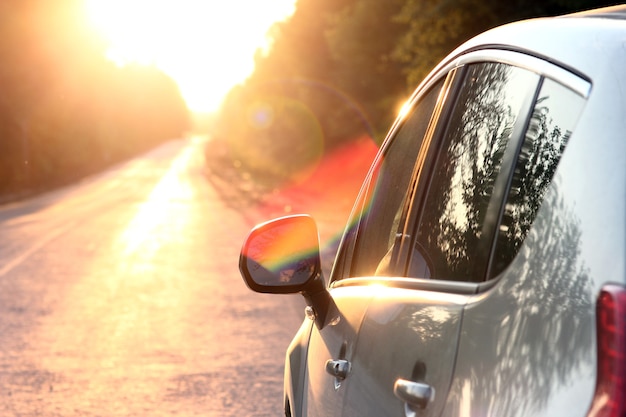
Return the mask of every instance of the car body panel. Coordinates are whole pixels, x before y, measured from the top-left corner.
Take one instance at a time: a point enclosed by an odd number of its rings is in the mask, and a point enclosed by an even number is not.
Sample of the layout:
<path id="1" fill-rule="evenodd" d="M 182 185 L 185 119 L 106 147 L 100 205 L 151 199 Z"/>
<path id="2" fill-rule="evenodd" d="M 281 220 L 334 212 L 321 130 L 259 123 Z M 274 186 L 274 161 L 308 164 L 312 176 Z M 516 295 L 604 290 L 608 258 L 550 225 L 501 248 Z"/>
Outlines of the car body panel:
<path id="1" fill-rule="evenodd" d="M 357 338 L 361 323 L 369 302 L 375 295 L 373 288 L 369 287 L 357 288 L 337 288 L 330 291 L 334 304 L 328 314 L 327 323 L 323 328 L 312 327 L 309 342 L 303 389 L 299 394 L 304 396 L 302 414 L 311 417 L 328 417 L 341 415 L 345 393 L 353 379 L 350 373 L 345 379 L 339 380 L 327 372 L 326 363 L 330 360 L 343 360 L 351 362 L 355 353 Z"/>
<path id="2" fill-rule="evenodd" d="M 460 328 L 462 312 L 467 296 L 380 286 L 376 297 L 371 303 L 362 324 L 353 363 L 353 372 L 343 411 L 343 416 L 392 416 L 403 415 L 406 405 L 394 395 L 394 383 L 399 379 L 424 383 L 434 388 L 435 394 L 434 400 L 419 412 L 421 416 L 438 416 L 442 410 L 453 373 L 457 339 Z"/>
<path id="3" fill-rule="evenodd" d="M 626 140 L 609 133 L 603 135 L 591 130 L 593 140 L 582 139 L 586 130 L 584 116 L 560 163 L 554 184 L 539 213 L 531 233 L 518 256 L 492 289 L 471 299 L 465 310 L 454 380 L 445 413 L 452 416 L 524 416 L 585 416 L 589 408 L 594 393 L 596 372 L 595 303 L 600 287 L 608 282 L 624 282 L 625 224 L 624 219 L 626 196 Z M 605 165 L 586 170 L 586 162 L 591 157 L 606 161 Z M 565 246 L 561 238 L 570 235 Z M 593 111 L 585 114 L 594 119 Z"/>
<path id="4" fill-rule="evenodd" d="M 285 411 L 287 416 L 302 415 L 305 397 L 301 393 L 305 392 L 305 382 L 304 377 L 306 372 L 308 348 L 311 331 L 314 324 L 313 320 L 305 319 L 289 346 L 287 350 L 285 359 L 284 380 Z"/>

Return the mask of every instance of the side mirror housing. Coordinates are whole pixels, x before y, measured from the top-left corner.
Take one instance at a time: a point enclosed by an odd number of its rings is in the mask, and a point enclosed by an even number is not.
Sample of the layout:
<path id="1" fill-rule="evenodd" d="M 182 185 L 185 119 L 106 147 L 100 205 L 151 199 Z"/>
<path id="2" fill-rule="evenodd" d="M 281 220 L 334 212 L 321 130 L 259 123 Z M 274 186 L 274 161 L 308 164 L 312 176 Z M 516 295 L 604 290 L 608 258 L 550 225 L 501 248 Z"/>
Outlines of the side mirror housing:
<path id="1" fill-rule="evenodd" d="M 322 278 L 318 231 L 314 220 L 309 215 L 294 215 L 276 219 L 259 225 L 252 229 L 242 248 L 239 261 L 240 272 L 248 287 L 255 292 L 281 294 L 302 293 L 319 328 L 323 327 L 327 311 L 332 301 L 330 295 L 326 289 Z"/>

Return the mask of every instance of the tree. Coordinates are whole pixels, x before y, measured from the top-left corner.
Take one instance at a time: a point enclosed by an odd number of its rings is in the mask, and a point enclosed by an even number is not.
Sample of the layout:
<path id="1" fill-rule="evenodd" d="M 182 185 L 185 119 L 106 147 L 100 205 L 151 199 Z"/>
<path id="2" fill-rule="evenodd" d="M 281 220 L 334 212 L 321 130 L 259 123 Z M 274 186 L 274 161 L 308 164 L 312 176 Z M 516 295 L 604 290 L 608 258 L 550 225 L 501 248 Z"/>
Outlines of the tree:
<path id="1" fill-rule="evenodd" d="M 402 73 L 402 67 L 392 59 L 391 53 L 400 36 L 406 31 L 407 25 L 394 18 L 399 12 L 405 0 L 391 0 L 382 2 L 378 0 L 364 0 L 351 4 L 332 16 L 331 27 L 325 32 L 336 70 L 332 75 L 333 81 L 358 102 L 365 110 L 379 137 L 383 136 L 397 115 L 397 111 L 401 100 L 410 94 Z"/>
<path id="2" fill-rule="evenodd" d="M 405 0 L 402 9 L 395 19 L 408 26 L 407 30 L 401 37 L 392 54 L 393 59 L 403 65 L 406 80 L 410 86 L 416 86 L 438 62 L 456 47 L 469 38 L 493 27 L 519 20 L 537 17 L 559 15 L 614 4 L 614 2 L 603 0 L 514 0 L 510 1 L 492 0 Z"/>

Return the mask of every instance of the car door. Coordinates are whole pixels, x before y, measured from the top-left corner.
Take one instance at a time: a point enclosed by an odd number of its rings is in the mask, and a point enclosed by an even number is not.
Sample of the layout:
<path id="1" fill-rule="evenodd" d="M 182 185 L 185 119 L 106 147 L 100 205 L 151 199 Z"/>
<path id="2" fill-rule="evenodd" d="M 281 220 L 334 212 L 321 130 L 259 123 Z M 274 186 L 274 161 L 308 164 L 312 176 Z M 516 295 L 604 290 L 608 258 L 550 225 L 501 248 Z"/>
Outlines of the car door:
<path id="1" fill-rule="evenodd" d="M 481 416 L 539 416 L 584 415 L 593 395 L 595 382 L 593 361 L 595 296 L 592 276 L 583 256 L 584 226 L 577 214 L 575 201 L 568 199 L 568 190 L 576 189 L 580 184 L 569 180 L 567 171 L 559 172 L 558 166 L 564 151 L 572 151 L 575 157 L 569 162 L 569 172 L 585 169 L 579 161 L 587 161 L 580 151 L 570 149 L 570 138 L 574 139 L 575 127 L 592 84 L 565 70 L 541 63 L 537 68 L 551 71 L 543 75 L 524 136 L 511 172 L 495 237 L 494 248 L 486 278 L 492 283 L 492 288 L 473 296 L 465 309 L 455 374 L 446 410 L 446 415 Z M 532 68 L 535 62 L 526 60 L 526 66 Z"/>
<path id="2" fill-rule="evenodd" d="M 409 198 L 395 230 L 388 240 L 390 248 L 376 268 L 372 267 L 374 251 L 369 248 L 373 239 L 386 239 L 373 220 L 362 221 L 354 242 L 349 278 L 333 282 L 335 288 L 364 286 L 375 288 L 375 296 L 369 300 L 350 359 L 351 368 L 342 411 L 344 416 L 438 416 L 443 410 L 453 376 L 464 307 L 484 279 L 492 244 L 492 232 L 496 225 L 494 214 L 498 206 L 502 167 L 509 166 L 528 114 L 539 78 L 536 74 L 499 62 L 470 63 L 450 68 L 440 102 L 416 161 Z"/>
<path id="3" fill-rule="evenodd" d="M 331 285 L 329 289 L 334 306 L 323 328 L 313 327 L 309 340 L 303 404 L 303 415 L 312 417 L 342 415 L 349 385 L 354 382 L 352 362 L 355 358 L 357 341 L 363 317 L 370 302 L 377 295 L 377 288 L 369 285 L 360 285 L 359 281 L 350 278 L 357 275 L 375 275 L 379 262 L 370 261 L 377 257 L 382 260 L 393 246 L 394 237 L 404 215 L 414 179 L 413 170 L 423 139 L 426 135 L 434 111 L 441 99 L 443 80 L 435 84 L 415 102 L 414 117 L 396 125 L 394 139 L 386 142 L 376 159 L 359 196 L 339 249 L 339 255 L 332 274 L 343 279 L 333 278 L 341 285 Z M 384 235 L 383 239 L 362 239 L 372 243 L 357 253 L 353 250 L 357 234 L 364 234 L 366 230 L 374 232 L 375 237 Z M 351 260 L 355 254 L 361 256 L 361 262 L 356 263 Z M 351 275 L 352 266 L 358 267 L 360 272 Z"/>

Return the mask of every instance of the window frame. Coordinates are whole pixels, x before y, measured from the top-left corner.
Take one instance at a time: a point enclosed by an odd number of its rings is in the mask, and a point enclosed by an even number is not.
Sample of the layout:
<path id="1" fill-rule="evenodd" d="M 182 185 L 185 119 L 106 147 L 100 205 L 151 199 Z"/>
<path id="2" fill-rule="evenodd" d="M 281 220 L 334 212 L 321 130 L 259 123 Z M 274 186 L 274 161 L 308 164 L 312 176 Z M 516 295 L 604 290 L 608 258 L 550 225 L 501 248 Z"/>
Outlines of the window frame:
<path id="1" fill-rule="evenodd" d="M 412 107 L 441 79 L 446 78 L 441 98 L 436 107 L 413 170 L 409 193 L 398 233 L 402 235 L 401 244 L 395 249 L 394 258 L 397 263 L 394 270 L 403 272 L 397 277 L 378 277 L 354 278 L 349 276 L 355 243 L 359 236 L 358 231 L 363 215 L 363 207 L 356 207 L 351 219 L 358 219 L 354 230 L 345 234 L 338 250 L 337 263 L 342 271 L 332 270 L 330 287 L 361 285 L 378 282 L 388 286 L 463 294 L 484 292 L 500 280 L 498 276 L 481 282 L 453 281 L 407 277 L 411 250 L 436 162 L 432 152 L 438 153 L 448 128 L 450 115 L 455 108 L 468 65 L 486 63 L 506 64 L 533 72 L 540 77 L 533 92 L 530 88 L 524 102 L 524 112 L 519 113 L 512 136 L 507 146 L 500 171 L 490 199 L 486 222 L 490 238 L 486 244 L 487 262 L 483 267 L 483 276 L 487 277 L 490 268 L 503 208 L 507 198 L 511 175 L 517 161 L 519 149 L 522 145 L 536 98 L 546 77 L 570 89 L 584 99 L 588 99 L 592 86 L 590 80 L 583 75 L 572 72 L 569 68 L 523 51 L 489 47 L 485 49 L 472 49 L 451 59 L 428 76 L 416 90 L 410 100 Z M 398 118 L 391 129 L 382 147 L 386 150 L 404 120 Z M 360 195 L 368 190 L 372 179 L 370 170 L 357 201 L 363 201 Z M 357 233 L 346 248 L 346 235 Z M 456 74 L 451 84 L 446 83 L 451 74 Z M 380 152 L 378 158 L 385 152 Z"/>
<path id="2" fill-rule="evenodd" d="M 498 276 L 489 278 L 498 232 L 512 177 L 532 114 L 536 100 L 546 79 L 550 79 L 560 84 L 586 99 L 591 92 L 591 83 L 566 69 L 533 56 L 511 51 L 479 50 L 462 57 L 443 68 L 439 72 L 465 68 L 471 65 L 492 63 L 509 65 L 538 74 L 538 81 L 534 89 L 528 89 L 524 98 L 524 103 L 515 123 L 513 132 L 506 148 L 501 167 L 492 192 L 482 232 L 488 237 L 481 244 L 484 256 L 479 259 L 486 261 L 480 267 L 478 273 L 483 279 L 478 282 L 430 279 L 426 280 L 408 276 L 411 260 L 407 253 L 404 277 L 424 281 L 442 281 L 442 286 L 457 292 L 465 292 L 467 285 L 475 284 L 477 293 L 490 287 L 498 281 Z M 455 90 L 456 95 L 447 102 L 448 109 L 443 109 L 447 117 L 438 120 L 437 133 L 433 138 L 421 171 L 424 172 L 422 181 L 415 184 L 414 194 L 416 199 L 412 202 L 411 213 L 406 225 L 412 237 L 405 250 L 409 251 L 413 247 L 432 179 L 446 134 L 450 127 L 450 116 L 458 103 L 459 90 Z M 461 84 L 467 73 L 462 73 Z"/>
<path id="3" fill-rule="evenodd" d="M 443 77 L 437 79 L 445 78 L 444 88 L 442 88 L 442 97 L 435 110 L 414 167 L 411 188 L 401 223 L 402 229 L 397 231 L 401 237 L 401 241 L 394 256 L 396 260 L 395 269 L 401 271 L 401 276 L 407 277 L 407 272 L 410 262 L 416 227 L 416 219 L 415 214 L 426 197 L 419 185 L 424 181 L 424 176 L 430 179 L 434 161 L 429 157 L 432 149 L 441 141 L 442 131 L 447 125 L 452 111 L 455 107 L 459 93 L 466 75 L 466 66 L 460 66 L 451 69 L 445 73 Z"/>
<path id="4" fill-rule="evenodd" d="M 487 238 L 480 240 L 482 254 L 478 260 L 484 263 L 474 266 L 476 276 L 481 276 L 484 278 L 476 281 L 456 280 L 452 279 L 448 282 L 480 283 L 484 282 L 494 246 L 503 205 L 507 195 L 509 180 L 516 163 L 518 151 L 524 139 L 524 134 L 531 116 L 535 100 L 543 80 L 542 76 L 538 75 L 534 90 L 529 88 L 525 93 L 522 105 L 516 119 L 511 136 L 506 146 L 505 151 L 491 195 L 481 233 Z M 416 184 L 418 197 L 415 202 L 411 217 L 408 223 L 411 239 L 407 247 L 407 251 L 416 244 L 417 234 L 426 203 L 431 193 L 431 187 L 437 166 L 442 155 L 444 146 L 449 132 L 453 127 L 451 123 L 451 116 L 457 108 L 460 93 L 466 79 L 470 66 L 492 64 L 509 65 L 515 68 L 528 69 L 505 62 L 479 61 L 477 62 L 464 62 L 461 67 L 463 72 L 453 99 L 449 101 L 445 119 L 442 119 L 442 125 L 437 126 L 437 134 L 432 142 L 432 146 L 427 150 L 428 154 L 424 168 L 425 174 L 421 183 Z M 408 257 L 404 275 L 408 277 L 412 259 Z"/>
<path id="5" fill-rule="evenodd" d="M 429 142 L 432 136 L 432 127 L 437 124 L 441 109 L 445 107 L 446 101 L 449 95 L 453 69 L 424 83 L 422 87 L 418 88 L 409 101 L 409 110 L 395 120 L 377 155 L 372 164 L 359 193 L 347 226 L 339 246 L 335 262 L 330 277 L 329 284 L 343 281 L 347 279 L 368 279 L 366 278 L 352 278 L 352 271 L 354 270 L 355 252 L 359 245 L 358 242 L 367 217 L 365 212 L 367 199 L 372 190 L 373 184 L 377 177 L 375 168 L 382 163 L 381 159 L 385 157 L 394 140 L 411 113 L 439 82 L 443 81 L 439 96 L 430 116 L 429 122 L 418 152 L 417 161 L 421 158 L 425 150 L 429 148 Z M 398 234 L 406 229 L 405 225 L 414 196 L 415 187 L 418 176 L 419 164 L 414 162 L 407 192 L 407 197 L 401 207 L 402 213 L 398 227 Z M 398 277 L 402 277 L 402 270 L 397 270 L 407 263 L 407 254 L 399 250 L 404 240 L 404 235 L 399 246 L 393 248 L 392 259 L 390 269 L 399 272 Z M 352 227 L 353 218 L 355 221 Z"/>

